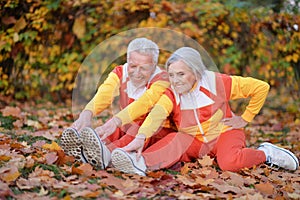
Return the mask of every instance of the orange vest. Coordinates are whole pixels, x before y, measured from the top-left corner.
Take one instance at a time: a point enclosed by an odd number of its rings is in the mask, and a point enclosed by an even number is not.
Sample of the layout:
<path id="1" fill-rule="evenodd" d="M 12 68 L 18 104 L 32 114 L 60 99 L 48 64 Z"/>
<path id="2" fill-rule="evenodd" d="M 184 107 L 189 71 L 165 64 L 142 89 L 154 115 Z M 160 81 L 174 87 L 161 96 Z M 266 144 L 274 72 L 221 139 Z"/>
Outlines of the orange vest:
<path id="1" fill-rule="evenodd" d="M 224 118 L 232 117 L 232 112 L 229 105 L 229 101 L 231 90 L 231 77 L 227 75 L 214 72 L 210 72 L 204 77 L 202 77 L 202 84 L 200 80 L 193 90 L 187 94 L 179 95 L 174 92 L 165 92 L 173 102 L 173 110 L 171 114 L 172 118 L 178 129 L 180 131 L 196 136 L 199 140 L 204 141 L 209 141 L 215 138 L 220 134 L 225 131 L 229 128 L 219 121 Z M 208 88 L 202 85 L 211 86 Z"/>
<path id="2" fill-rule="evenodd" d="M 115 73 L 116 73 L 120 80 L 120 84 L 119 93 L 120 94 L 119 99 L 120 107 L 121 111 L 123 109 L 136 100 L 140 96 L 134 97 L 133 97 L 129 94 L 130 88 L 131 90 L 132 85 L 128 84 L 130 80 L 128 75 L 127 73 L 127 69 L 126 64 L 124 65 L 115 67 L 113 71 Z M 162 70 L 158 67 L 157 67 L 154 73 L 150 78 L 149 82 L 147 84 L 144 89 L 144 92 L 151 87 L 151 85 L 155 82 L 160 80 L 169 82 L 168 75 L 167 71 Z M 148 115 L 147 114 L 135 120 L 136 122 L 144 119 Z"/>

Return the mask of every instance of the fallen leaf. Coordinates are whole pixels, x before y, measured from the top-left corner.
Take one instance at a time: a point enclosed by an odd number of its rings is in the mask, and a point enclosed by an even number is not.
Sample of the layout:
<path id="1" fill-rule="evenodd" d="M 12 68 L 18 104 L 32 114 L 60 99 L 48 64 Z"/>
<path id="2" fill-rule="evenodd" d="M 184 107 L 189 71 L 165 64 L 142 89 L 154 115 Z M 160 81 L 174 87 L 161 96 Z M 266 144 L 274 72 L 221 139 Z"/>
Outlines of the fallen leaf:
<path id="1" fill-rule="evenodd" d="M 19 172 L 17 167 L 12 167 L 9 169 L 10 170 L 0 175 L 1 180 L 3 180 L 5 182 L 10 182 L 14 181 L 21 175 L 20 172 Z"/>
<path id="2" fill-rule="evenodd" d="M 50 150 L 57 151 L 62 150 L 62 148 L 55 142 L 53 140 L 51 144 L 44 144 L 42 147 L 42 148 Z"/>
<path id="3" fill-rule="evenodd" d="M 224 184 L 221 185 L 214 182 L 209 184 L 210 185 L 211 185 L 216 188 L 222 193 L 233 192 L 236 194 L 237 194 L 241 193 L 241 189 L 238 187 L 233 186 Z"/>
<path id="4" fill-rule="evenodd" d="M 122 183 L 125 181 L 119 178 L 113 177 L 115 176 L 111 176 L 107 178 L 101 180 L 101 182 L 106 184 L 110 186 L 112 186 L 119 190 L 124 190 L 125 187 L 124 186 Z"/>
<path id="5" fill-rule="evenodd" d="M 300 199 L 300 194 L 294 193 L 288 193 L 288 197 L 292 199 L 296 199 L 294 200 L 299 199 Z"/>
<path id="6" fill-rule="evenodd" d="M 22 17 L 18 20 L 17 20 L 16 24 L 14 26 L 15 32 L 17 32 L 17 33 L 26 27 L 27 23 L 25 19 L 23 18 L 25 17 Z"/>
<path id="7" fill-rule="evenodd" d="M 46 154 L 45 155 L 46 163 L 48 164 L 52 164 L 56 162 L 58 158 L 57 153 L 53 152 L 51 152 Z"/>
<path id="8" fill-rule="evenodd" d="M 25 124 L 27 125 L 35 128 L 38 129 L 42 128 L 42 126 L 38 121 L 30 120 L 30 119 L 26 121 Z"/>
<path id="9" fill-rule="evenodd" d="M 45 189 L 42 185 L 41 188 L 38 194 L 38 196 L 44 196 L 48 194 L 49 192 L 50 191 L 46 190 Z"/>
<path id="10" fill-rule="evenodd" d="M 84 37 L 86 30 L 86 17 L 85 15 L 81 15 L 75 19 L 72 29 L 73 33 L 80 39 Z"/>
<path id="11" fill-rule="evenodd" d="M 81 175 L 90 176 L 96 172 L 94 171 L 92 166 L 91 165 L 87 163 L 84 163 L 82 164 L 77 168 L 83 172 Z"/>
<path id="12" fill-rule="evenodd" d="M 0 156 L 0 161 L 5 161 L 6 162 L 10 160 L 11 158 L 11 156 L 1 155 Z"/>
<path id="13" fill-rule="evenodd" d="M 71 195 L 72 198 L 82 197 L 87 198 L 94 198 L 98 197 L 101 193 L 99 190 L 95 191 L 86 190 L 82 190 L 82 191 L 77 192 Z"/>
<path id="14" fill-rule="evenodd" d="M 197 185 L 198 185 L 202 184 L 195 181 L 195 180 L 188 177 L 187 176 L 177 175 L 177 179 L 185 185 L 191 187 L 193 187 Z"/>
<path id="15" fill-rule="evenodd" d="M 13 122 L 14 127 L 19 128 L 23 127 L 24 123 L 23 120 L 15 120 L 17 121 Z"/>
<path id="16" fill-rule="evenodd" d="M 21 109 L 18 107 L 14 107 L 6 106 L 5 108 L 1 110 L 2 114 L 4 117 L 9 116 L 18 117 L 16 118 L 20 117 L 21 113 Z"/>
<path id="17" fill-rule="evenodd" d="M 263 183 L 255 184 L 255 188 L 259 191 L 264 194 L 270 195 L 273 194 L 274 188 L 274 187 L 271 183 L 267 182 L 268 183 Z"/>
<path id="18" fill-rule="evenodd" d="M 1 181 L 0 182 L 0 199 L 8 199 L 5 197 L 12 197 L 13 195 L 13 193 L 9 187 L 9 185 Z"/>
<path id="19" fill-rule="evenodd" d="M 6 25 L 15 24 L 17 21 L 14 16 L 4 17 L 4 15 L 1 19 L 2 23 Z"/>
<path id="20" fill-rule="evenodd" d="M 211 158 L 209 157 L 211 156 L 206 155 L 202 157 L 203 158 L 198 159 L 198 163 L 203 167 L 207 166 L 211 166 L 213 164 L 213 160 L 215 159 Z"/>
<path id="21" fill-rule="evenodd" d="M 182 175 L 188 174 L 189 170 L 190 170 L 189 165 L 189 163 L 185 163 L 183 167 L 182 166 L 180 171 Z"/>
<path id="22" fill-rule="evenodd" d="M 31 178 L 27 179 L 23 178 L 19 178 L 16 182 L 16 186 L 17 184 L 18 188 L 23 189 L 31 189 L 41 185 L 41 180 L 37 178 Z"/>
<path id="23" fill-rule="evenodd" d="M 195 181 L 195 182 L 205 186 L 207 186 L 215 181 L 213 180 L 215 179 L 206 179 L 201 177 L 197 177 Z"/>

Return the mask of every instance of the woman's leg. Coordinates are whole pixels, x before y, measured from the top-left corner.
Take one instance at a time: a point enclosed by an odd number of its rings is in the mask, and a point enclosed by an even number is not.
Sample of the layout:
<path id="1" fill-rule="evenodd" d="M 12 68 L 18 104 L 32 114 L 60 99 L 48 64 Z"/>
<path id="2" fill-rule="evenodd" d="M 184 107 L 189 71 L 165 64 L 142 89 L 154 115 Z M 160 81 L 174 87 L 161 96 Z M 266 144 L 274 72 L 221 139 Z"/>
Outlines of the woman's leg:
<path id="1" fill-rule="evenodd" d="M 266 162 L 266 157 L 263 151 L 255 149 L 250 148 L 246 148 L 245 139 L 245 135 L 243 130 L 235 129 L 236 130 L 231 130 L 221 134 L 218 139 L 216 144 L 212 152 L 216 157 L 219 167 L 223 170 L 234 171 L 238 171 L 243 168 L 250 168 L 254 166 Z"/>
<path id="2" fill-rule="evenodd" d="M 202 143 L 194 137 L 194 136 L 178 132 L 170 133 L 166 136 L 145 150 L 142 154 L 145 160 L 146 166 L 147 164 L 148 169 L 153 170 L 167 168 L 175 164 L 176 162 L 181 161 L 188 162 L 195 158 L 198 158 L 200 149 L 201 149 Z"/>
<path id="3" fill-rule="evenodd" d="M 111 151 L 116 148 L 121 148 L 129 144 L 135 137 L 140 127 L 138 124 L 133 124 L 127 129 L 126 134 L 123 134 L 123 136 L 109 144 L 107 146 Z M 162 128 L 154 134 L 151 138 L 147 139 L 145 143 L 144 148 L 145 149 L 156 142 L 161 139 L 168 134 L 174 131 L 173 129 L 167 128 Z"/>

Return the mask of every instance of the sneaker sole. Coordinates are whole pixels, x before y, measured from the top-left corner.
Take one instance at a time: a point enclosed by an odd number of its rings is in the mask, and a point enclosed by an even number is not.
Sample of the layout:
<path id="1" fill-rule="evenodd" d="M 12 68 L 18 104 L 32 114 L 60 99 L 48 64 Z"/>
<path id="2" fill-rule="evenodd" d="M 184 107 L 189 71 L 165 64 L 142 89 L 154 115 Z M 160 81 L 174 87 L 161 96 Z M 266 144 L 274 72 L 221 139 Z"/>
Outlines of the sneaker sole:
<path id="1" fill-rule="evenodd" d="M 112 165 L 117 169 L 120 171 L 130 174 L 136 174 L 137 169 L 139 171 L 139 175 L 145 176 L 146 175 L 144 171 L 140 169 L 136 166 L 135 166 L 133 161 L 131 158 L 128 154 L 128 153 L 121 149 L 115 149 L 112 154 Z"/>
<path id="2" fill-rule="evenodd" d="M 277 149 L 282 151 L 286 153 L 293 159 L 296 164 L 296 166 L 294 170 L 297 170 L 299 166 L 299 162 L 296 156 L 291 152 L 290 151 L 283 148 L 277 147 L 277 146 L 270 143 L 261 143 L 263 144 L 259 145 L 259 147 L 268 146 L 270 146 Z"/>
<path id="3" fill-rule="evenodd" d="M 75 159 L 81 161 L 85 163 L 87 162 L 82 152 L 82 146 L 81 142 L 80 137 L 76 129 L 72 128 L 68 128 L 63 131 L 61 139 L 61 144 L 62 148 L 67 155 L 75 157 Z"/>
<path id="4" fill-rule="evenodd" d="M 97 133 L 91 128 L 90 127 L 86 127 L 81 130 L 81 138 L 83 146 L 83 150 L 85 155 L 88 162 L 89 163 L 94 166 L 103 169 L 105 169 L 104 161 L 103 158 L 104 158 L 103 151 L 104 153 L 103 147 L 104 149 L 103 145 L 104 145 L 101 140 Z"/>

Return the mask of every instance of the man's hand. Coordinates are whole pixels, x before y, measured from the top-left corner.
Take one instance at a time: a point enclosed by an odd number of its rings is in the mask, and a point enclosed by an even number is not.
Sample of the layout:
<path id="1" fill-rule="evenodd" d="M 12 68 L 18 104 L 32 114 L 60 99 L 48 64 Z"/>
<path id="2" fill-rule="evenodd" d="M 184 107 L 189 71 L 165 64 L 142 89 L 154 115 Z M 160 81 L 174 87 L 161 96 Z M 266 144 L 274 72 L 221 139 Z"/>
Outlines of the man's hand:
<path id="1" fill-rule="evenodd" d="M 221 121 L 224 122 L 225 125 L 230 126 L 234 129 L 237 129 L 245 127 L 248 123 L 248 122 L 244 120 L 241 116 L 234 116 L 231 118 L 225 118 Z"/>
<path id="2" fill-rule="evenodd" d="M 85 110 L 81 112 L 79 117 L 71 126 L 71 127 L 77 129 L 75 130 L 80 131 L 82 128 L 87 127 L 91 127 L 92 123 L 92 118 L 93 114 L 92 112 L 88 110 Z"/>
<path id="3" fill-rule="evenodd" d="M 103 125 L 96 128 L 95 130 L 98 134 L 99 135 L 101 136 L 101 140 L 103 140 L 109 136 L 116 131 L 116 129 L 122 125 L 122 123 L 120 119 L 116 117 L 114 117 L 109 120 Z"/>
<path id="4" fill-rule="evenodd" d="M 138 134 L 133 141 L 128 144 L 127 146 L 123 147 L 124 150 L 128 152 L 135 151 L 137 152 L 137 155 L 136 156 L 138 161 L 140 159 L 144 145 L 146 136 L 142 134 Z"/>

